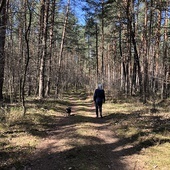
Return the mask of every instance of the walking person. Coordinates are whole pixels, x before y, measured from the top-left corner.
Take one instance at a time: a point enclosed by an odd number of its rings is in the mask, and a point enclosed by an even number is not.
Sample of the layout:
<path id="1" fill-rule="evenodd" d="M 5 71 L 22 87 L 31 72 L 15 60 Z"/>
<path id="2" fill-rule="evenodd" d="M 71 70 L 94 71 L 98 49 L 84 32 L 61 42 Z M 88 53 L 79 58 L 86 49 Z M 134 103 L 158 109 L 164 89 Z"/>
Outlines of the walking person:
<path id="1" fill-rule="evenodd" d="M 105 101 L 105 92 L 103 88 L 102 89 L 102 84 L 98 84 L 98 88 L 95 90 L 94 94 L 93 99 L 95 103 L 96 113 L 96 117 L 98 117 L 99 115 L 98 113 L 100 112 L 100 116 L 102 118 L 103 117 L 102 114 L 102 105 Z"/>

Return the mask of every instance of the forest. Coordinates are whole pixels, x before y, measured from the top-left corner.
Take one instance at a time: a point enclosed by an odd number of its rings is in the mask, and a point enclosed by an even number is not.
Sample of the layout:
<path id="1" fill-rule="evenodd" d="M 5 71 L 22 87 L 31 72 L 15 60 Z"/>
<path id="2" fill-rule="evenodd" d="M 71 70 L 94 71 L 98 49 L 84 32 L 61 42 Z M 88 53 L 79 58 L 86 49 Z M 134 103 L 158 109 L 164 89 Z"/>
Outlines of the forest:
<path id="1" fill-rule="evenodd" d="M 1 41 L 0 48 L 1 53 L 0 60 L 0 101 L 7 98 L 11 101 L 16 100 L 21 100 L 26 96 L 35 95 L 41 98 L 54 94 L 57 97 L 67 90 L 74 88 L 85 88 L 90 91 L 94 89 L 97 83 L 103 83 L 105 88 L 110 93 L 123 93 L 128 96 L 135 95 L 140 95 L 143 102 L 145 103 L 147 99 L 154 98 L 164 99 L 169 97 L 170 93 L 169 39 L 170 35 L 170 11 L 169 2 L 165 0 L 159 0 L 155 1 L 151 0 L 125 0 L 119 1 L 115 0 L 87 1 L 88 2 L 74 1 L 42 0 L 41 1 L 33 0 L 16 1 L 10 0 L 2 0 L 0 11 L 1 15 L 0 22 L 0 37 Z M 76 12 L 80 7 L 84 14 L 84 23 L 79 22 L 80 16 L 77 19 Z"/>
<path id="2" fill-rule="evenodd" d="M 47 117 L 46 112 L 50 111 L 61 112 L 66 105 L 73 105 L 78 112 L 86 110 L 87 113 L 89 108 L 81 109 L 76 108 L 76 104 L 73 99 L 80 104 L 78 108 L 84 105 L 79 101 L 85 99 L 85 106 L 89 107 L 90 103 L 86 103 L 87 96 L 85 95 L 92 95 L 98 83 L 102 83 L 106 94 L 106 102 L 114 103 L 125 101 L 141 102 L 143 107 L 147 107 L 147 104 L 151 105 L 153 113 L 158 113 L 157 106 L 162 104 L 167 107 L 170 96 L 170 0 L 0 0 L 0 115 L 0 123 L 8 120 L 8 116 L 2 117 L 3 114 L 14 112 L 15 116 L 18 111 L 15 107 L 22 108 L 22 124 L 13 121 L 12 126 L 17 125 L 17 127 L 23 124 L 27 125 L 31 125 L 31 120 L 37 125 L 36 134 L 41 128 L 45 128 L 40 122 L 39 114 L 36 110 L 42 111 L 41 120 L 45 121 Z M 168 134 L 169 126 L 169 116 L 165 118 L 165 122 L 160 118 L 158 122 L 157 114 L 152 120 L 155 124 L 150 125 L 151 118 L 149 115 L 149 120 L 143 123 L 153 128 L 158 127 L 162 128 L 161 123 L 165 125 L 163 133 L 164 137 Z M 132 116 L 135 121 L 140 124 L 146 117 L 140 116 L 140 113 Z M 29 118 L 31 104 L 35 104 L 37 109 L 33 111 L 35 114 L 36 118 Z M 118 129 L 116 120 L 123 122 L 121 111 L 116 117 L 114 124 Z M 50 119 L 53 125 L 57 124 L 52 118 L 54 116 L 52 112 Z M 82 123 L 76 116 L 71 120 L 72 121 Z M 162 139 L 155 137 L 154 141 L 161 143 Z M 138 132 L 138 136 L 141 140 L 143 132 Z M 4 124 L 0 125 L 0 130 L 4 131 Z M 0 139 L 0 147 L 6 145 Z M 90 119 L 86 120 L 80 116 L 84 121 L 96 122 Z M 108 114 L 113 114 L 113 110 L 108 110 Z M 113 107 L 105 103 L 108 108 Z M 108 115 L 108 121 L 112 121 Z M 166 138 L 165 143 L 170 140 Z M 147 132 L 148 129 L 142 126 Z M 67 97 L 67 93 L 72 95 Z M 78 94 L 78 98 L 73 95 Z M 130 121 L 130 117 L 125 121 Z M 128 140 L 133 140 L 129 136 Z M 106 119 L 103 123 L 107 123 Z M 43 127 L 39 127 L 40 123 Z M 33 133 L 30 129 L 29 133 Z M 154 129 L 152 134 L 155 134 Z M 84 94 L 86 97 L 82 98 Z M 165 112 L 168 113 L 167 108 Z M 48 103 L 49 105 L 43 106 Z"/>

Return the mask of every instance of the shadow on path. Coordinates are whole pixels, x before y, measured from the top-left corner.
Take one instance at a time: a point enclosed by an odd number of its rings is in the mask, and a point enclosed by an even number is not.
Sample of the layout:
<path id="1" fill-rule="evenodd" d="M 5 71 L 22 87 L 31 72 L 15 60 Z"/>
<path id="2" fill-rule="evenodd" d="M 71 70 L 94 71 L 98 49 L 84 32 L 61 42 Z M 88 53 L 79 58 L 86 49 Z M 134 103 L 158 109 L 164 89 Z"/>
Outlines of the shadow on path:
<path id="1" fill-rule="evenodd" d="M 95 118 L 95 114 L 91 104 L 91 100 L 86 100 L 78 98 L 77 101 L 75 96 L 71 98 L 73 107 L 73 112 L 72 116 L 68 117 L 64 117 L 56 121 L 56 126 L 48 132 L 49 136 L 40 144 L 35 155 L 32 158 L 27 164 L 27 167 L 29 167 L 33 170 L 97 170 L 122 170 L 135 169 L 136 161 L 131 161 L 131 166 L 125 156 L 128 156 L 137 153 L 137 150 L 130 145 L 129 142 L 130 141 L 126 142 L 117 138 L 114 133 L 110 128 L 110 120 L 114 117 L 106 117 L 103 119 L 99 119 Z"/>
<path id="2" fill-rule="evenodd" d="M 67 100 L 66 105 L 71 105 L 73 111 L 70 117 L 58 115 L 48 118 L 48 122 L 46 116 L 40 116 L 41 121 L 46 128 L 45 135 L 38 135 L 35 130 L 30 130 L 30 134 L 40 137 L 41 141 L 37 147 L 35 153 L 30 156 L 30 159 L 17 169 L 32 170 L 133 170 L 145 169 L 138 161 L 136 157 L 139 152 L 145 147 L 146 148 L 157 144 L 158 140 L 163 143 L 166 142 L 170 142 L 169 140 L 149 138 L 149 133 L 152 132 L 160 131 L 157 126 L 160 121 L 165 125 L 165 121 L 169 122 L 169 120 L 163 120 L 159 117 L 155 117 L 151 116 L 145 117 L 142 113 L 136 112 L 128 114 L 120 113 L 112 113 L 102 119 L 98 118 L 95 118 L 94 108 L 92 106 L 92 100 L 88 98 L 88 96 L 81 94 L 67 96 Z M 149 130 L 148 132 L 137 132 L 129 137 L 118 138 L 116 134 L 115 124 L 120 124 L 124 121 L 130 125 L 136 124 L 134 125 L 140 129 Z M 137 140 L 142 136 L 147 136 L 146 140 L 141 141 Z M 128 126 L 122 124 L 122 127 L 126 129 Z M 38 108 L 42 106 L 37 103 Z M 52 109 L 56 109 L 53 104 Z M 169 126 L 167 123 L 166 130 Z M 51 109 L 50 107 L 45 109 Z"/>

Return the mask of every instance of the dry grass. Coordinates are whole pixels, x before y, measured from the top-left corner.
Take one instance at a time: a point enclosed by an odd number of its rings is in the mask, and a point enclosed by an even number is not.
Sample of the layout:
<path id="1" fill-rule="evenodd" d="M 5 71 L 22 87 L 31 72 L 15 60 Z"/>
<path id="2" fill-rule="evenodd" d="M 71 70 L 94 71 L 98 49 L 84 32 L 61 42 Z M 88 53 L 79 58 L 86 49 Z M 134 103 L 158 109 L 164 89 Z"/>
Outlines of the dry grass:
<path id="1" fill-rule="evenodd" d="M 118 137 L 127 140 L 131 145 L 132 143 L 134 149 L 138 150 L 139 158 L 141 161 L 145 162 L 146 169 L 150 170 L 154 169 L 165 170 L 170 170 L 170 158 L 169 160 L 170 154 L 170 117 L 169 106 L 170 100 L 165 101 L 163 106 L 157 106 L 157 112 L 153 114 L 150 111 L 152 106 L 148 105 L 144 105 L 139 102 L 133 102 L 129 101 L 124 103 L 109 103 L 105 104 L 105 111 L 109 117 L 111 115 L 112 119 L 111 122 L 113 126 L 113 130 L 115 130 Z"/>
<path id="2" fill-rule="evenodd" d="M 47 131 L 54 126 L 55 122 L 55 116 L 63 116 L 65 106 L 69 103 L 66 101 L 57 101 L 52 99 L 39 101 L 38 100 L 30 99 L 27 103 L 27 112 L 24 118 L 22 112 L 22 107 L 16 105 L 11 107 L 6 110 L 2 110 L 0 126 L 0 169 L 7 169 L 13 165 L 20 167 L 21 165 L 35 149 L 38 143 L 47 135 Z"/>
<path id="3" fill-rule="evenodd" d="M 106 102 L 103 107 L 104 118 L 109 128 L 113 130 L 118 138 L 128 144 L 132 145 L 133 149 L 130 154 L 136 153 L 139 155 L 139 159 L 144 162 L 148 170 L 153 169 L 167 170 L 170 169 L 170 115 L 168 106 L 170 102 L 168 101 L 162 106 L 157 107 L 158 111 L 155 113 L 150 113 L 151 106 L 143 104 L 139 102 L 124 100 L 123 102 L 119 100 L 118 102 L 112 103 Z M 51 99 L 41 101 L 30 99 L 27 103 L 27 114 L 23 118 L 21 108 L 17 107 L 12 107 L 8 113 L 1 114 L 0 133 L 0 169 L 4 169 L 12 166 L 21 167 L 30 154 L 34 151 L 38 143 L 47 136 L 49 130 L 56 126 L 56 119 L 59 119 L 64 116 L 64 111 L 65 107 L 71 104 L 67 99 L 68 96 L 64 96 L 64 100 L 58 100 L 58 101 Z M 83 121 L 88 130 L 81 129 L 81 125 L 82 117 L 74 116 L 74 123 L 79 122 L 77 133 L 83 136 L 91 135 L 94 130 L 87 127 L 91 127 L 88 121 L 88 119 Z M 90 106 L 83 106 L 83 102 L 79 108 L 82 114 L 86 114 Z M 78 144 L 85 145 L 84 140 L 79 139 Z M 76 100 L 80 103 L 79 99 L 73 98 Z M 91 100 L 88 101 L 90 104 Z"/>

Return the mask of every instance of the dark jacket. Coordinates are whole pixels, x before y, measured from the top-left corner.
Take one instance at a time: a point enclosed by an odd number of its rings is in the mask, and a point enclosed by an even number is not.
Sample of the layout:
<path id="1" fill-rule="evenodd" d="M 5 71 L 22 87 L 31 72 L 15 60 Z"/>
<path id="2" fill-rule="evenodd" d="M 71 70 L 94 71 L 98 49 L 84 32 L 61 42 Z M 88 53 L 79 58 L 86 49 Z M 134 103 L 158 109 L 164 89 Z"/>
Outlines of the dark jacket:
<path id="1" fill-rule="evenodd" d="M 103 89 L 96 89 L 93 97 L 93 99 L 96 103 L 96 99 L 98 100 L 102 100 L 100 101 L 105 102 L 105 93 Z"/>

